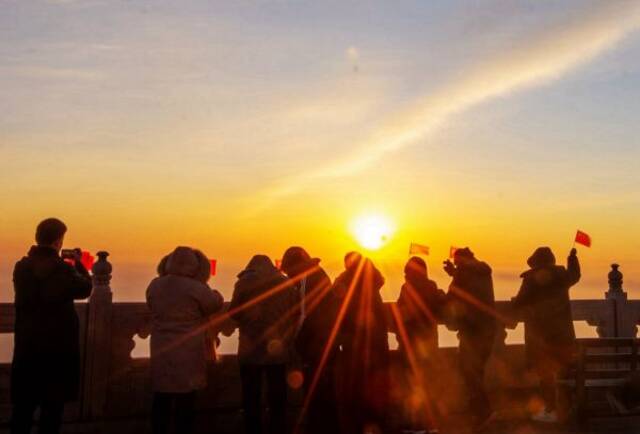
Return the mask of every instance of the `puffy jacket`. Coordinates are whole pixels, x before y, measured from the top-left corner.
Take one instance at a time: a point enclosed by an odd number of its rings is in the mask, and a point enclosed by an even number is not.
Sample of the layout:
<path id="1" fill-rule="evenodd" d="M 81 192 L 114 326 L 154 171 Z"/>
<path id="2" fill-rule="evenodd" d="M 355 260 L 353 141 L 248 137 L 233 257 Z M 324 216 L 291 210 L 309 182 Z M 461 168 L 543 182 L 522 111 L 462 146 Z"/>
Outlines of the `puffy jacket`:
<path id="1" fill-rule="evenodd" d="M 239 362 L 243 364 L 278 364 L 285 363 L 289 360 L 292 341 L 299 323 L 299 310 L 297 306 L 299 299 L 295 285 L 275 267 L 269 258 L 263 255 L 255 255 L 245 269 L 238 275 L 229 309 L 231 316 L 237 323 L 239 327 L 239 347 L 238 354 Z"/>
<path id="2" fill-rule="evenodd" d="M 513 308 L 522 311 L 525 322 L 525 342 L 529 356 L 535 358 L 539 354 L 548 352 L 553 353 L 555 349 L 572 346 L 575 339 L 575 333 L 571 308 L 569 292 L 570 288 L 580 280 L 580 267 L 578 259 L 574 254 L 568 257 L 567 268 L 557 265 L 553 262 L 540 266 L 536 266 L 522 274 L 522 285 L 517 295 L 512 302 Z"/>
<path id="3" fill-rule="evenodd" d="M 198 278 L 202 274 L 196 253 L 188 247 L 179 247 L 167 258 L 163 268 L 163 275 L 153 280 L 146 291 L 147 303 L 151 313 L 152 322 L 151 341 L 151 369 L 152 387 L 155 392 L 183 393 L 204 388 L 207 383 L 207 360 L 212 352 L 207 334 L 207 318 L 220 310 L 223 306 L 223 297 Z"/>

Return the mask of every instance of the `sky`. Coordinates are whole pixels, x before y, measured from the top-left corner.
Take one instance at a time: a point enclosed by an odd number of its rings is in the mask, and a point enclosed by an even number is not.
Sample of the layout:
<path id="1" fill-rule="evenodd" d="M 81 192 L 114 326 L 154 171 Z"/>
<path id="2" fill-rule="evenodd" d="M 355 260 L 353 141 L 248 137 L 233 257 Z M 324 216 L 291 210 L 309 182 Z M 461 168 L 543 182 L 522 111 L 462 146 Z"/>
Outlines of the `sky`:
<path id="1" fill-rule="evenodd" d="M 289 245 L 302 245 L 336 277 L 346 252 L 358 248 L 371 257 L 388 279 L 382 294 L 389 301 L 398 295 L 411 241 L 430 246 L 429 271 L 443 289 L 450 283 L 440 267 L 451 246 L 468 246 L 493 268 L 498 299 L 515 296 L 527 258 L 537 246 L 549 245 L 563 263 L 578 228 L 593 236 L 593 248 L 579 248 L 584 277 L 573 291 L 574 298 L 601 298 L 607 287 L 606 275 L 612 262 L 620 263 L 630 298 L 640 298 L 640 175 L 637 169 L 640 153 L 640 1 L 328 1 L 278 0 L 234 1 L 0 0 L 0 301 L 12 299 L 11 268 L 33 242 L 34 228 L 43 217 L 58 216 L 68 224 L 67 247 L 109 251 L 114 270 L 112 285 L 115 300 L 141 300 L 159 259 L 178 245 L 193 245 L 218 261 L 218 274 L 209 282 L 229 299 L 236 276 L 254 253 L 265 253 L 276 260 Z M 354 236 L 353 223 L 372 215 L 384 217 L 393 228 L 380 250 L 366 251 Z"/>

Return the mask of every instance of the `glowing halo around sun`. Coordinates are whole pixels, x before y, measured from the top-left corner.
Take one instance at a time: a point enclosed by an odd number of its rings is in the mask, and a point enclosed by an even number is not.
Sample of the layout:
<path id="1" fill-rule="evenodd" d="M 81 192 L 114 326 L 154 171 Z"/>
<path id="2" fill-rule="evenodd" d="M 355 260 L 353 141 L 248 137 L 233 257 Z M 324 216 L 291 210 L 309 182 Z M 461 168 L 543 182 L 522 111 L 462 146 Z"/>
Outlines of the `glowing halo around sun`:
<path id="1" fill-rule="evenodd" d="M 355 218 L 351 224 L 351 231 L 359 244 L 364 248 L 370 250 L 377 250 L 384 246 L 389 240 L 393 234 L 394 230 L 394 226 L 390 220 L 384 216 L 377 214 L 369 214 Z"/>

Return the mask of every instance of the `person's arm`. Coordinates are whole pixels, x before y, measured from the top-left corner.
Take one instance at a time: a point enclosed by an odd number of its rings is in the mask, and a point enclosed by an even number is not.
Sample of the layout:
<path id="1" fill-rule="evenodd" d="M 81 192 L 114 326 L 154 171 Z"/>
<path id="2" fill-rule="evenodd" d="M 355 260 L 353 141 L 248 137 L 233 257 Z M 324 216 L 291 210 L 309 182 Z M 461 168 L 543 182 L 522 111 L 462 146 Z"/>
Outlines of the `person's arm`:
<path id="1" fill-rule="evenodd" d="M 440 317 L 445 326 L 450 330 L 458 330 L 459 326 L 459 321 L 457 313 L 458 309 L 457 308 L 459 301 L 456 295 L 455 296 L 453 292 L 450 288 L 449 290 L 444 296 L 441 306 Z"/>
<path id="2" fill-rule="evenodd" d="M 245 303 L 245 297 L 243 289 L 239 281 L 235 285 L 234 290 L 230 304 L 228 310 L 230 312 L 230 317 L 235 321 L 239 323 L 243 320 L 244 316 L 244 312 L 242 307 Z"/>
<path id="3" fill-rule="evenodd" d="M 47 290 L 42 293 L 43 297 L 50 301 L 77 300 L 85 299 L 91 295 L 92 289 L 92 281 L 89 274 L 80 261 L 75 261 L 75 266 L 64 262 L 59 265 L 57 271 L 51 276 L 51 280 L 47 286 Z"/>
<path id="4" fill-rule="evenodd" d="M 568 282 L 569 286 L 575 285 L 580 280 L 581 274 L 581 270 L 579 261 L 577 256 L 577 252 L 574 247 L 571 251 L 567 261 Z"/>
<path id="5" fill-rule="evenodd" d="M 528 278 L 525 277 L 524 276 L 519 290 L 516 296 L 512 298 L 511 303 L 511 309 L 520 309 L 529 305 L 532 301 L 533 295 L 532 286 L 531 286 Z"/>
<path id="6" fill-rule="evenodd" d="M 436 320 L 440 321 L 442 317 L 442 312 L 446 303 L 446 295 L 443 290 L 439 289 L 436 283 L 432 281 L 429 288 L 427 299 L 428 306 L 433 316 Z"/>
<path id="7" fill-rule="evenodd" d="M 92 279 L 89 273 L 84 266 L 81 261 L 77 260 L 75 263 L 75 269 L 76 273 L 72 279 L 73 283 L 74 299 L 84 299 L 90 296 L 93 288 L 93 284 Z"/>
<path id="8" fill-rule="evenodd" d="M 149 285 L 145 293 L 146 303 L 148 308 L 151 309 L 151 301 L 152 287 L 156 279 L 154 279 Z"/>
<path id="9" fill-rule="evenodd" d="M 406 299 L 411 298 L 407 292 L 411 289 L 407 287 L 406 283 L 402 285 L 400 293 L 398 298 L 396 302 L 396 306 L 401 317 L 405 318 L 407 314 L 407 303 L 410 302 Z"/>
<path id="10" fill-rule="evenodd" d="M 196 284 L 195 296 L 201 311 L 204 316 L 209 316 L 219 311 L 223 308 L 224 302 L 223 296 L 216 290 L 212 289 L 207 284 Z"/>

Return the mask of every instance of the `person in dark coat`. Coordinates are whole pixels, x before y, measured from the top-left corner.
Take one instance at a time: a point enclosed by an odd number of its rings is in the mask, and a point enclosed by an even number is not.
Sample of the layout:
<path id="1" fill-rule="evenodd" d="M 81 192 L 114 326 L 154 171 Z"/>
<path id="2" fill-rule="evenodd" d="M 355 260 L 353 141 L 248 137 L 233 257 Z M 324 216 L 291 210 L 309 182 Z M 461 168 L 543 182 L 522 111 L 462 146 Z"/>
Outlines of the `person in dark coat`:
<path id="1" fill-rule="evenodd" d="M 555 257 L 550 247 L 539 247 L 527 261 L 530 269 L 522 273 L 522 285 L 517 295 L 512 301 L 512 308 L 523 313 L 525 326 L 525 343 L 528 363 L 538 372 L 545 408 L 533 419 L 549 422 L 557 421 L 556 377 L 573 364 L 575 353 L 575 333 L 571 309 L 569 289 L 580 280 L 580 266 L 576 253 L 576 249 L 572 249 L 567 260 L 567 267 L 556 265 Z"/>
<path id="2" fill-rule="evenodd" d="M 32 247 L 27 255 L 15 264 L 13 277 L 15 296 L 14 304 L 16 309 L 13 359 L 11 373 L 11 398 L 13 406 L 11 424 L 11 434 L 30 434 L 35 409 L 40 408 L 39 433 L 58 433 L 65 402 L 76 400 L 79 392 L 80 372 L 79 320 L 74 305 L 74 300 L 85 299 L 91 294 L 92 280 L 80 260 L 80 251 L 75 251 L 74 265 L 67 263 L 59 255 L 67 228 L 60 220 L 51 218 L 43 221 L 38 225 L 36 232 L 37 245 Z"/>
<path id="3" fill-rule="evenodd" d="M 405 282 L 402 286 L 399 297 L 396 304 L 407 342 L 405 343 L 402 335 L 398 340 L 400 345 L 399 349 L 405 355 L 407 384 L 410 392 L 405 396 L 407 403 L 405 407 L 410 428 L 417 430 L 426 430 L 430 432 L 437 432 L 434 417 L 435 410 L 430 406 L 434 390 L 433 383 L 437 382 L 438 370 L 438 320 L 446 303 L 446 296 L 433 280 L 429 279 L 425 261 L 418 257 L 411 257 L 405 267 Z M 411 366 L 412 361 L 417 366 Z"/>
<path id="4" fill-rule="evenodd" d="M 263 432 L 261 405 L 263 377 L 266 377 L 269 412 L 269 434 L 284 434 L 286 430 L 286 365 L 290 359 L 292 341 L 299 321 L 296 315 L 291 314 L 298 306 L 299 300 L 295 285 L 275 267 L 271 260 L 265 255 L 256 255 L 250 261 L 246 268 L 238 275 L 229 309 L 232 319 L 238 324 L 240 337 L 238 355 L 242 385 L 243 405 L 246 434 L 258 434 Z"/>
<path id="5" fill-rule="evenodd" d="M 492 276 L 492 271 L 489 265 L 476 259 L 472 251 L 466 247 L 455 251 L 453 264 L 450 260 L 445 261 L 445 271 L 453 278 L 447 294 L 448 302 L 448 313 L 450 325 L 458 330 L 460 366 L 462 375 L 469 394 L 469 404 L 473 420 L 473 424 L 476 429 L 486 425 L 492 414 L 491 405 L 484 386 L 485 365 L 492 351 L 496 332 L 495 305 L 495 300 Z"/>
<path id="6" fill-rule="evenodd" d="M 390 359 L 388 340 L 388 330 L 385 309 L 380 292 L 385 280 L 370 259 L 364 258 L 358 253 L 352 252 L 345 257 L 345 270 L 334 282 L 333 291 L 347 307 L 340 329 L 338 344 L 340 348 L 340 367 L 338 395 L 340 402 L 342 433 L 386 432 L 390 383 L 389 375 Z"/>
<path id="7" fill-rule="evenodd" d="M 321 360 L 329 343 L 329 337 L 335 323 L 338 309 L 337 300 L 331 290 L 332 281 L 319 265 L 320 259 L 312 258 L 302 247 L 290 247 L 283 255 L 281 268 L 290 278 L 299 280 L 297 286 L 300 292 L 300 314 L 301 324 L 294 343 L 304 367 L 304 382 L 307 393 L 313 393 L 306 398 L 308 405 L 306 416 L 307 425 L 305 432 L 323 434 L 337 431 L 337 410 L 335 404 L 334 375 L 334 355 L 330 348 L 322 370 L 318 373 Z M 318 381 L 313 391 L 308 390 L 315 375 L 318 375 Z"/>

